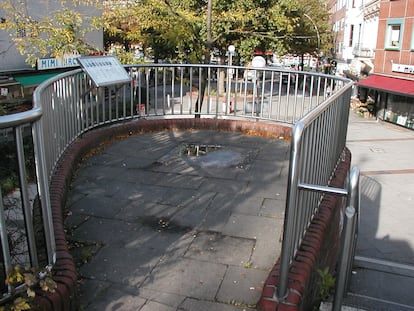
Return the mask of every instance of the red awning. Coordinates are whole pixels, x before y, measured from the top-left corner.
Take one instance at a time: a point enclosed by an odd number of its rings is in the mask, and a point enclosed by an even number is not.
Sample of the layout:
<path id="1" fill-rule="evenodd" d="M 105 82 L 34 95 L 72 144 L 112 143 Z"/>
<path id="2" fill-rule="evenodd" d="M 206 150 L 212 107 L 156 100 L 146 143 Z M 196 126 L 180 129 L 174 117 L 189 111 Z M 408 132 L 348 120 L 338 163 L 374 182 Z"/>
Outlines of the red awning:
<path id="1" fill-rule="evenodd" d="M 359 85 L 363 87 L 369 88 L 386 91 L 393 93 L 401 94 L 403 95 L 414 96 L 414 80 L 410 80 L 399 78 L 390 77 L 378 75 L 372 75 L 367 78 L 358 82 L 358 86 Z"/>

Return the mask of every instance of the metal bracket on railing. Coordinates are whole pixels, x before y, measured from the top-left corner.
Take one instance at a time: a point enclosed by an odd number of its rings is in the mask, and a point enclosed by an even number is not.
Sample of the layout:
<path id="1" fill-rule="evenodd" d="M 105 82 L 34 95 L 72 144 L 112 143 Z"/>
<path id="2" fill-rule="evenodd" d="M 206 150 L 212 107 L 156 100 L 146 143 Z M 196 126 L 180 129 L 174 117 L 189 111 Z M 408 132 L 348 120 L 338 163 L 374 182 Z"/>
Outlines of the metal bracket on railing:
<path id="1" fill-rule="evenodd" d="M 345 212 L 344 223 L 341 246 L 342 246 L 341 252 L 338 264 L 338 275 L 336 279 L 335 297 L 332 311 L 337 311 L 341 310 L 343 298 L 349 284 L 349 279 L 352 269 L 352 265 L 355 252 L 358 226 L 359 208 L 359 177 L 360 173 L 358 168 L 353 167 L 350 173 L 347 183 L 348 188 L 346 189 L 323 186 L 301 183 L 297 186 L 300 189 L 347 196 L 347 202 Z"/>
<path id="2" fill-rule="evenodd" d="M 341 244 L 342 246 L 338 267 L 339 267 L 338 275 L 336 282 L 334 311 L 339 311 L 342 304 L 343 298 L 349 282 L 349 277 L 352 269 L 352 265 L 355 252 L 358 226 L 359 210 L 359 177 L 360 173 L 358 168 L 353 167 L 347 179 L 347 188 L 340 188 L 303 183 L 298 183 L 298 189 L 303 190 L 325 193 L 347 197 L 347 201 L 345 213 L 345 218 Z M 274 296 L 275 300 L 281 297 Z"/>

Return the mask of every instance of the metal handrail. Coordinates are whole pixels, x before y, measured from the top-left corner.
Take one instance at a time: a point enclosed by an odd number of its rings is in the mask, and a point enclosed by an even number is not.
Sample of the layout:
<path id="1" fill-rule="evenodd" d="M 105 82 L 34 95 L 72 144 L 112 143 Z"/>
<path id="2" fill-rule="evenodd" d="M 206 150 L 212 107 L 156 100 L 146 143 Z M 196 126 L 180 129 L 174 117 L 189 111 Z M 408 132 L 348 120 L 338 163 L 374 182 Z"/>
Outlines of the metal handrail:
<path id="1" fill-rule="evenodd" d="M 324 144 L 329 146 L 327 154 L 314 153 L 313 157 L 320 157 L 323 161 L 324 180 L 332 173 L 336 162 L 340 159 L 346 133 L 346 123 L 345 113 L 348 109 L 352 83 L 348 79 L 311 72 L 287 70 L 272 67 L 256 68 L 233 66 L 179 64 L 141 64 L 124 67 L 132 75 L 131 83 L 97 88 L 86 74 L 79 69 L 57 75 L 38 86 L 33 95 L 34 106 L 32 110 L 14 115 L 0 117 L 0 129 L 6 130 L 11 129 L 18 132 L 26 125 L 31 127 L 35 155 L 38 196 L 41 203 L 46 239 L 48 264 L 52 266 L 56 259 L 56 251 L 50 202 L 49 185 L 57 164 L 69 145 L 78 137 L 84 133 L 98 127 L 128 120 L 147 118 L 191 118 L 198 117 L 232 119 L 245 119 L 254 122 L 262 121 L 283 123 L 289 126 L 294 126 L 291 161 L 297 166 L 291 166 L 289 181 L 287 214 L 292 214 L 292 208 L 300 198 L 295 187 L 303 181 L 302 187 L 306 186 L 307 179 L 298 182 L 296 170 L 304 166 L 301 161 L 316 161 L 306 153 L 296 151 L 304 148 L 312 150 L 311 143 L 318 142 L 316 130 L 330 131 Z M 0 212 L 0 232 L 2 236 L 2 242 L 6 241 L 6 222 Z M 32 263 L 36 264 L 36 249 L 29 245 L 28 250 Z M 298 240 L 293 239 L 293 244 L 281 251 L 289 250 L 289 259 L 297 246 Z M 22 145 L 21 135 L 17 133 L 17 144 Z M 31 214 L 31 206 L 25 206 L 27 216 Z M 288 219 L 285 223 L 285 231 L 290 231 L 286 224 L 292 221 Z M 23 182 L 20 186 L 24 192 L 27 186 Z M 301 172 L 312 177 L 312 172 Z M 28 235 L 34 234 L 29 227 Z M 332 157 L 334 162 L 326 161 Z M 5 267 L 12 266 L 10 261 Z M 226 73 L 232 75 L 226 79 Z M 312 197 L 312 201 L 317 201 L 316 197 Z M 313 179 L 308 184 L 315 184 Z M 3 247 L 3 253 L 8 251 Z"/>
<path id="2" fill-rule="evenodd" d="M 350 99 L 353 83 L 349 83 L 327 101 L 314 109 L 295 124 L 292 135 L 291 152 L 284 227 L 284 231 L 280 261 L 279 284 L 274 298 L 281 301 L 287 297 L 288 277 L 290 266 L 311 221 L 318 211 L 322 193 L 332 192 L 341 195 L 348 195 L 346 189 L 333 189 L 329 187 L 330 180 L 344 152 L 346 140 L 349 107 L 344 100 Z"/>

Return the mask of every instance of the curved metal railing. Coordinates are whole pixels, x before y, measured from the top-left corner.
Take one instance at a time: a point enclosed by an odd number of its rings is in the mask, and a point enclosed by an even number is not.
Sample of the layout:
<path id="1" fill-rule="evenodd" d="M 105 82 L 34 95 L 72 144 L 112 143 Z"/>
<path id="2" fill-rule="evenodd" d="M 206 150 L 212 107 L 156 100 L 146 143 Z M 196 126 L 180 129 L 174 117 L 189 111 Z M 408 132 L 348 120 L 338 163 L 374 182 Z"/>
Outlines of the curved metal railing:
<path id="1" fill-rule="evenodd" d="M 22 230 L 24 237 L 24 260 L 29 266 L 39 266 L 37 241 L 33 227 L 33 201 L 28 192 L 29 187 L 25 166 L 25 154 L 23 150 L 23 140 L 27 135 L 32 141 L 36 167 L 36 196 L 40 202 L 46 243 L 47 264 L 52 265 L 57 260 L 50 203 L 49 184 L 57 163 L 67 148 L 77 137 L 94 128 L 127 120 L 147 118 L 210 118 L 247 119 L 253 122 L 281 122 L 291 126 L 302 123 L 301 119 L 307 115 L 313 120 L 321 120 L 311 126 L 310 134 L 305 137 L 309 147 L 315 150 L 314 157 L 307 156 L 307 161 L 316 162 L 316 157 L 331 158 L 336 162 L 344 146 L 346 129 L 344 114 L 349 104 L 352 83 L 345 79 L 313 72 L 284 70 L 272 67 L 260 68 L 251 68 L 232 66 L 176 64 L 144 64 L 125 66 L 131 77 L 130 83 L 96 88 L 90 78 L 80 69 L 57 75 L 38 86 L 33 97 L 34 109 L 13 115 L 0 117 L 1 143 L 11 139 L 16 146 L 19 168 L 21 200 L 15 204 L 21 207 L 20 217 L 26 225 Z M 16 262 L 10 254 L 10 217 L 4 212 L 10 208 L 3 205 L 0 191 L 0 230 L 4 270 L 8 271 Z M 323 131 L 323 141 L 312 146 L 318 131 Z M 333 165 L 325 166 L 325 160 L 322 164 L 327 176 Z M 294 252 L 289 247 L 288 263 Z M 326 154 L 321 154 L 320 146 Z M 295 231 L 294 235 L 301 235 Z M 322 184 L 327 184 L 321 179 Z"/>

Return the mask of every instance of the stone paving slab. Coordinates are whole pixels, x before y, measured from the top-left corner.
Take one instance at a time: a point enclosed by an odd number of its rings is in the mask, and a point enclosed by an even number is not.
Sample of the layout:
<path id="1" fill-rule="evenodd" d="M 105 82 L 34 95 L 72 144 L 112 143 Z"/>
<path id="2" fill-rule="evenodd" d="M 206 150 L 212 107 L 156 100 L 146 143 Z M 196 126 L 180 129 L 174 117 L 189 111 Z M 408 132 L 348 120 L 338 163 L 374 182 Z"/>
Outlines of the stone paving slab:
<path id="1" fill-rule="evenodd" d="M 72 225 L 72 240 L 95 246 L 88 262 L 81 266 L 81 310 L 170 310 L 219 311 L 253 310 L 261 295 L 263 283 L 278 257 L 280 252 L 286 190 L 289 143 L 282 140 L 242 135 L 238 133 L 210 131 L 169 132 L 147 133 L 129 137 L 102 148 L 83 161 L 72 185 L 72 190 L 68 201 L 70 210 L 67 224 Z M 222 146 L 225 150 L 205 159 L 184 158 L 179 152 L 184 145 L 193 143 L 214 144 Z"/>

